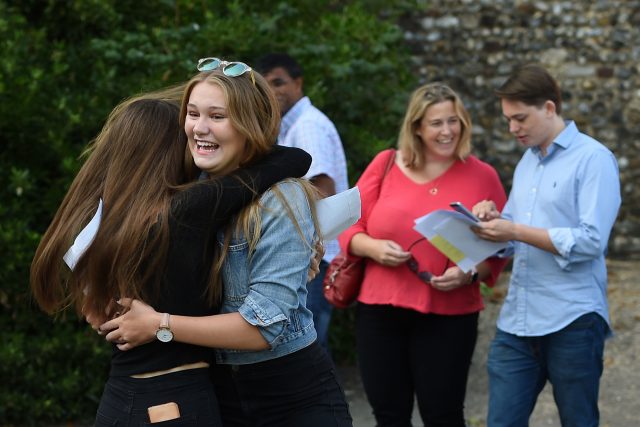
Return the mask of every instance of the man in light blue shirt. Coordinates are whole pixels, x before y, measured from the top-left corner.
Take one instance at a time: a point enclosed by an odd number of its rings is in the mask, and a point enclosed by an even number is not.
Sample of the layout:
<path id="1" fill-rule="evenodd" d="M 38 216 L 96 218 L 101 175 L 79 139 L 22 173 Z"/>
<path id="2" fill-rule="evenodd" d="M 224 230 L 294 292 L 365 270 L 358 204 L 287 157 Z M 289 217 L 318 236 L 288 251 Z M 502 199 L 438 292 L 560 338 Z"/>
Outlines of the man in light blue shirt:
<path id="1" fill-rule="evenodd" d="M 279 145 L 301 148 L 312 156 L 312 163 L 306 177 L 319 189 L 323 196 L 330 196 L 348 189 L 347 169 L 344 151 L 340 137 L 334 125 L 328 117 L 313 105 L 308 97 L 304 96 L 302 68 L 295 59 L 285 53 L 269 53 L 258 59 L 256 67 L 273 88 L 281 108 L 282 120 L 278 141 Z M 315 279 L 307 284 L 308 293 L 307 306 L 313 313 L 313 319 L 320 344 L 328 351 L 328 332 L 332 308 L 323 296 L 323 280 L 329 263 L 340 251 L 337 240 L 324 242 L 325 253 L 320 264 L 320 270 Z"/>
<path id="2" fill-rule="evenodd" d="M 562 119 L 560 90 L 555 80 L 545 69 L 537 65 L 525 65 L 517 69 L 497 91 L 510 131 L 527 149 L 516 168 L 510 195 L 501 216 L 490 200 L 474 206 L 474 213 L 486 221 L 475 231 L 480 237 L 494 241 L 511 241 L 509 251 L 514 257 L 509 290 L 498 320 L 496 335 L 491 345 L 488 358 L 489 390 L 488 427 L 526 426 L 539 394 L 547 381 L 552 382 L 554 397 L 563 426 L 597 426 L 599 422 L 598 398 L 599 382 L 603 367 L 604 338 L 610 334 L 607 295 L 607 276 L 605 258 L 609 236 L 621 202 L 618 169 L 614 155 L 598 141 L 580 132 L 574 122 Z"/>

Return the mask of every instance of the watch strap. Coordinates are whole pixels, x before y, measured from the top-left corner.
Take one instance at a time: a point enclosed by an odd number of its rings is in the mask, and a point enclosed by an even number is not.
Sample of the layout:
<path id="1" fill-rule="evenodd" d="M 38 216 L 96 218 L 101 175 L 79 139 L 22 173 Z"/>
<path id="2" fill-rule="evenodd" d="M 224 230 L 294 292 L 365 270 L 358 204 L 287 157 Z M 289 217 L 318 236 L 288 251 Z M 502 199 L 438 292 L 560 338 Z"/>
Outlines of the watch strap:
<path id="1" fill-rule="evenodd" d="M 471 269 L 472 276 L 471 274 L 469 284 L 471 284 L 477 281 L 479 277 L 479 274 L 475 266 Z"/>
<path id="2" fill-rule="evenodd" d="M 170 329 L 169 318 L 170 320 L 170 314 L 168 313 L 164 313 L 162 317 L 161 322 L 159 328 L 162 329 Z"/>

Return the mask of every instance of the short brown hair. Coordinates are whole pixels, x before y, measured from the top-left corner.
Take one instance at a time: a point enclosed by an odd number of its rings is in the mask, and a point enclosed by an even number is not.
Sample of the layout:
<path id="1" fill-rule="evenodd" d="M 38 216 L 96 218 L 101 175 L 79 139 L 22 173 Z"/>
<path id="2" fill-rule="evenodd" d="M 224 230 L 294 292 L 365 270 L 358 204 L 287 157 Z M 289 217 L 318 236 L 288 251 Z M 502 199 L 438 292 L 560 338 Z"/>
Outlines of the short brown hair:
<path id="1" fill-rule="evenodd" d="M 560 89 L 557 82 L 545 68 L 537 64 L 527 64 L 517 67 L 503 84 L 495 92 L 499 98 L 515 101 L 519 101 L 527 105 L 533 105 L 540 108 L 547 100 L 554 102 L 557 114 L 560 115 L 562 110 L 561 102 L 562 104 Z"/>
<path id="2" fill-rule="evenodd" d="M 424 165 L 424 145 L 421 139 L 417 136 L 416 132 L 428 108 L 435 104 L 447 101 L 453 102 L 455 112 L 461 123 L 461 133 L 459 142 L 456 148 L 456 156 L 463 161 L 469 154 L 471 150 L 471 118 L 458 95 L 448 86 L 440 82 L 436 82 L 421 86 L 415 90 L 411 96 L 400 131 L 398 142 L 398 146 L 406 166 L 412 169 L 419 168 Z"/>

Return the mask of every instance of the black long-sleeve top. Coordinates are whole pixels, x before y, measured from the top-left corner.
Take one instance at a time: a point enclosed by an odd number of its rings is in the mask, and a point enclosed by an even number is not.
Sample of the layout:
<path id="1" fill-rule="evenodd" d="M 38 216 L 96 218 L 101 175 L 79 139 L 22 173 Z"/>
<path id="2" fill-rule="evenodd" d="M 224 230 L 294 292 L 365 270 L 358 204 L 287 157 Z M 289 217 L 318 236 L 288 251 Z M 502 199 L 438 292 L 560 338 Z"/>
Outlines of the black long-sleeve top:
<path id="1" fill-rule="evenodd" d="M 162 285 L 158 300 L 154 307 L 157 311 L 186 316 L 205 316 L 215 314 L 217 309 L 209 304 L 206 297 L 208 279 L 214 257 L 215 240 L 217 231 L 245 206 L 275 183 L 289 177 L 301 177 L 307 172 L 312 159 L 304 150 L 282 147 L 274 147 L 273 151 L 263 160 L 256 164 L 231 175 L 212 180 L 205 180 L 177 194 L 172 201 L 171 212 L 169 220 L 170 240 L 165 269 L 160 273 Z M 127 351 L 121 351 L 114 345 L 110 376 L 125 376 L 168 369 L 185 364 L 209 360 L 211 356 L 209 348 L 174 341 L 166 343 L 156 340 Z M 251 188 L 243 183 L 252 183 Z"/>

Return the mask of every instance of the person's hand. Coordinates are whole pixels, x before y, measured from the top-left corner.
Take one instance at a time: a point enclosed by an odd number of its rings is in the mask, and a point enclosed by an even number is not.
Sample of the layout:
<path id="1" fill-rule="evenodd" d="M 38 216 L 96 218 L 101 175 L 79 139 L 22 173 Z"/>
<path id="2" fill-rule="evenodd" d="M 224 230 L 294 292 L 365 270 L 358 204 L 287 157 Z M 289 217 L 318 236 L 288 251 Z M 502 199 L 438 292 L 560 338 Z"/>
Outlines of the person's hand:
<path id="1" fill-rule="evenodd" d="M 95 331 L 102 335 L 99 326 L 111 319 L 120 315 L 119 306 L 114 299 L 107 307 L 103 313 L 96 313 L 89 310 L 85 302 L 82 307 L 81 311 L 86 320 Z"/>
<path id="2" fill-rule="evenodd" d="M 403 250 L 403 248 L 397 243 L 391 240 L 376 239 L 372 239 L 371 246 L 369 252 L 369 257 L 379 264 L 386 266 L 395 267 L 407 261 L 411 257 L 411 253 Z"/>
<path id="3" fill-rule="evenodd" d="M 119 349 L 125 351 L 147 343 L 152 341 L 156 338 L 155 334 L 161 322 L 162 314 L 155 311 L 153 308 L 142 301 L 128 298 L 121 298 L 118 302 L 118 304 L 128 310 L 125 314 L 108 321 L 99 326 L 102 333 L 106 333 L 106 340 L 116 344 Z"/>
<path id="4" fill-rule="evenodd" d="M 478 217 L 482 221 L 487 221 L 498 218 L 501 216 L 494 202 L 489 200 L 484 200 L 474 205 L 472 209 L 472 213 Z"/>
<path id="5" fill-rule="evenodd" d="M 325 252 L 325 249 L 322 241 L 316 241 L 312 255 L 310 267 L 308 271 L 307 278 L 308 283 L 316 277 L 320 270 L 320 262 L 321 262 Z"/>
<path id="6" fill-rule="evenodd" d="M 471 228 L 474 233 L 483 239 L 496 242 L 504 242 L 512 240 L 515 240 L 515 236 L 516 232 L 514 223 L 510 221 L 502 219 L 494 219 L 489 221 L 480 223 L 479 225 Z"/>
<path id="7" fill-rule="evenodd" d="M 442 291 L 450 291 L 469 284 L 471 279 L 472 273 L 464 273 L 458 266 L 454 266 L 447 269 L 443 275 L 439 276 L 433 276 L 431 280 L 431 285 L 436 289 Z"/>

